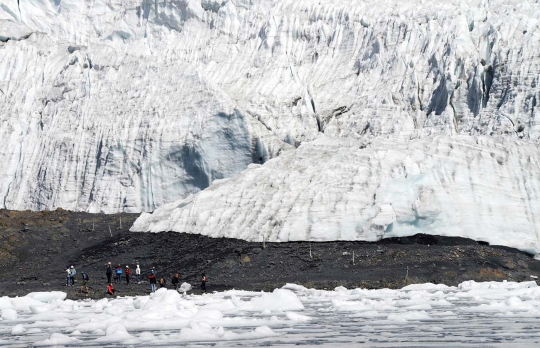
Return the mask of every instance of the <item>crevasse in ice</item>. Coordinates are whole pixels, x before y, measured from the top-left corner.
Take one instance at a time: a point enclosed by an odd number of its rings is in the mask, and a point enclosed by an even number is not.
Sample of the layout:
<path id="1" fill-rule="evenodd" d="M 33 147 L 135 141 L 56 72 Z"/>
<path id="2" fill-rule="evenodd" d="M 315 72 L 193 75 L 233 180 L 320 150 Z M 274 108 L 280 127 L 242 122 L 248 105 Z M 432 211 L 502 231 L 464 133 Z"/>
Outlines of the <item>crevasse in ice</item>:
<path id="1" fill-rule="evenodd" d="M 420 232 L 465 236 L 535 252 L 540 251 L 540 194 L 538 137 L 539 32 L 540 4 L 511 0 L 480 1 L 393 0 L 375 1 L 256 0 L 98 1 L 10 1 L 4 1 L 0 10 L 0 133 L 3 149 L 0 153 L 0 206 L 15 209 L 51 209 L 57 207 L 95 212 L 152 211 L 159 207 L 153 215 L 143 215 L 132 228 L 139 231 L 173 230 L 256 240 L 371 240 Z"/>

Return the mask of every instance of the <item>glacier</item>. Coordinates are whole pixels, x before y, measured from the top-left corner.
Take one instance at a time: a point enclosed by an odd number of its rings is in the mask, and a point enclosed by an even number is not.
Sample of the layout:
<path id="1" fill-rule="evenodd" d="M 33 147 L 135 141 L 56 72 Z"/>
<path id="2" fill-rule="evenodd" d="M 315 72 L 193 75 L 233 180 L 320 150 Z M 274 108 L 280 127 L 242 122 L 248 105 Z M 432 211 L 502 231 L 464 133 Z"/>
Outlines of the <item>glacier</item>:
<path id="1" fill-rule="evenodd" d="M 430 139 L 416 139 L 402 143 L 378 138 L 367 144 L 345 138 L 321 137 L 262 165 L 252 164 L 241 174 L 232 178 L 216 181 L 210 188 L 180 201 L 164 205 L 151 214 L 145 212 L 135 222 L 131 230 L 152 232 L 169 231 L 197 233 L 214 237 L 232 237 L 258 242 L 358 240 L 375 241 L 382 238 L 406 236 L 421 233 L 465 237 L 500 245 L 510 245 L 532 253 L 540 252 L 538 213 L 540 209 L 540 186 L 537 179 L 540 169 L 540 155 L 537 145 L 521 143 L 517 140 L 491 137 L 440 136 Z"/>
<path id="2" fill-rule="evenodd" d="M 339 1 L 295 0 L 211 0 L 7 1 L 0 4 L 0 133 L 3 149 L 0 153 L 0 208 L 40 210 L 58 208 L 96 212 L 144 212 L 131 229 L 135 231 L 174 231 L 266 241 L 311 240 L 372 240 L 421 232 L 463 236 L 533 252 L 540 252 L 540 175 L 538 170 L 540 125 L 538 117 L 540 46 L 540 5 L 537 1 L 497 0 L 450 1 L 428 0 Z"/>

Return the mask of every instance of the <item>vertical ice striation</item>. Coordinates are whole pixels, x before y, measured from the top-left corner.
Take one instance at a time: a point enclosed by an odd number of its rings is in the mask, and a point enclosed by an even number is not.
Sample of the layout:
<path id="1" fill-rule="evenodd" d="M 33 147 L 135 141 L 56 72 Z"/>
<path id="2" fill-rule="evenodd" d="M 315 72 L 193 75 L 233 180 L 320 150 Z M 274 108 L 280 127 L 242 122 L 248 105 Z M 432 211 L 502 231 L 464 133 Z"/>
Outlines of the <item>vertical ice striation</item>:
<path id="1" fill-rule="evenodd" d="M 253 164 L 245 171 L 225 182 L 217 183 L 194 196 L 160 207 L 152 214 L 144 213 L 135 222 L 131 230 L 152 232 L 169 231 L 197 233 L 214 237 L 232 237 L 255 241 L 299 241 L 364 240 L 373 241 L 388 237 L 396 237 L 425 233 L 449 236 L 462 236 L 495 244 L 513 246 L 532 253 L 540 252 L 539 232 L 540 190 L 540 152 L 537 145 L 525 143 L 519 140 L 484 136 L 476 137 L 460 136 L 437 136 L 431 139 L 416 139 L 406 142 L 378 139 L 362 144 L 353 139 L 322 136 L 260 166 Z"/>
<path id="2" fill-rule="evenodd" d="M 12 1 L 0 5 L 0 133 L 4 150 L 0 154 L 0 206 L 21 209 L 67 208 L 94 211 L 150 211 L 163 204 L 184 198 L 140 219 L 133 229 L 155 231 L 168 229 L 212 235 L 228 235 L 248 239 L 370 239 L 419 232 L 474 236 L 490 241 L 490 235 L 506 232 L 512 244 L 528 250 L 538 249 L 538 142 L 540 135 L 538 112 L 540 68 L 540 3 L 513 0 L 471 1 L 409 0 L 214 0 Z M 285 203 L 276 197 L 297 186 L 295 165 L 308 165 L 322 172 L 311 178 L 317 194 Z M 339 193 L 351 174 L 348 165 L 358 169 L 370 188 L 354 189 L 356 204 Z M 216 194 L 238 196 L 229 210 L 204 199 Z M 264 227 L 245 217 L 258 210 L 273 227 Z M 361 211 L 347 227 L 339 211 Z M 257 174 L 249 183 L 273 188 L 259 192 L 241 178 Z M 294 221 L 285 217 L 281 203 L 300 217 Z M 504 204 L 512 206 L 513 218 L 502 217 Z M 233 177 L 202 192 L 212 181 Z M 204 201 L 214 208 L 211 220 Z M 431 158 L 428 168 L 421 158 Z M 360 153 L 349 158 L 343 152 Z M 421 157 L 410 161 L 411 152 Z"/>
<path id="3" fill-rule="evenodd" d="M 203 10 L 196 3 L 120 2 L 14 2 L 2 4 L 0 20 L 0 38 L 4 38 L 0 53 L 0 134 L 3 149 L 0 153 L 0 207 L 15 209 L 52 209 L 56 207 L 94 212 L 150 211 L 162 204 L 205 188 L 213 181 L 236 174 L 254 160 L 267 159 L 288 145 L 281 142 L 206 76 L 201 65 L 180 57 L 165 46 L 175 41 L 185 22 L 192 19 L 198 27 Z"/>

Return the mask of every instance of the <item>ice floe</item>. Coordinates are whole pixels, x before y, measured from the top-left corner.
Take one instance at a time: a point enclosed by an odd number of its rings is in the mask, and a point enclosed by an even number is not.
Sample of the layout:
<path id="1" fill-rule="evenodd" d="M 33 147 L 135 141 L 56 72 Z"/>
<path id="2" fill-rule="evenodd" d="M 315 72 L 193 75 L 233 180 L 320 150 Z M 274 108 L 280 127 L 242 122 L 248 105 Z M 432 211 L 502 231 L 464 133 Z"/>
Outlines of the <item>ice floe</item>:
<path id="1" fill-rule="evenodd" d="M 39 346 L 79 345 L 90 346 L 117 345 L 145 346 L 150 342 L 155 345 L 175 345 L 192 342 L 219 343 L 223 346 L 229 340 L 235 346 L 247 347 L 262 346 L 292 346 L 299 341 L 312 340 L 319 346 L 334 347 L 343 344 L 356 344 L 367 343 L 371 346 L 427 346 L 437 343 L 444 344 L 451 337 L 453 346 L 476 346 L 480 344 L 520 344 L 526 346 L 540 341 L 540 333 L 530 328 L 540 326 L 540 289 L 535 282 L 477 282 L 469 281 L 454 287 L 437 284 L 417 284 L 396 290 L 384 289 L 374 290 L 337 288 L 333 290 L 315 290 L 291 283 L 270 293 L 232 290 L 201 295 L 181 295 L 177 291 L 163 289 L 147 296 L 75 301 L 63 299 L 59 294 L 51 294 L 41 307 L 45 310 L 37 315 L 15 298 L 3 298 L 4 302 L 16 302 L 14 308 L 3 308 L 0 324 L 0 342 L 5 345 L 16 344 Z M 494 333 L 491 328 L 500 326 L 506 329 Z"/>

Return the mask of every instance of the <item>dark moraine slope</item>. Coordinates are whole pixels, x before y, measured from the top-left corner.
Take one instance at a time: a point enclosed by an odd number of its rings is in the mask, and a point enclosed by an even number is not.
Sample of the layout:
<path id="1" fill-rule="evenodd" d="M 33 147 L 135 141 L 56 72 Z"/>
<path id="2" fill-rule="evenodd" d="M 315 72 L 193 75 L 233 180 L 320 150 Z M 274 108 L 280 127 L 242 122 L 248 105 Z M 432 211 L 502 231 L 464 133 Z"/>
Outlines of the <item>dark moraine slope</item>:
<path id="1" fill-rule="evenodd" d="M 511 248 L 484 245 L 468 239 L 418 235 L 410 237 L 389 239 L 374 243 L 360 242 L 335 242 L 315 243 L 301 242 L 260 244 L 231 239 L 216 239 L 195 235 L 168 232 L 155 234 L 131 233 L 127 230 L 139 214 L 120 214 L 110 215 L 69 212 L 60 210 L 37 212 L 0 210 L 0 296 L 22 295 L 34 291 L 68 290 L 68 298 L 102 297 L 106 286 L 105 265 L 109 261 L 133 267 L 138 261 L 144 273 L 155 266 L 159 276 L 164 275 L 169 285 L 172 273 L 179 272 L 182 280 L 191 283 L 198 293 L 199 276 L 204 271 L 209 278 L 209 291 L 227 289 L 270 290 L 288 283 L 296 283 L 311 287 L 332 289 L 337 286 L 376 288 L 398 288 L 408 284 L 428 282 L 456 285 L 465 280 L 487 281 L 492 280 L 527 281 L 540 274 L 540 263 L 529 255 Z M 79 294 L 76 287 L 66 289 L 64 271 L 66 264 L 73 264 L 79 272 L 77 280 L 80 284 L 80 271 L 85 270 L 91 277 L 90 294 Z M 148 284 L 134 284 L 117 286 L 120 295 L 144 294 L 148 292 Z"/>

